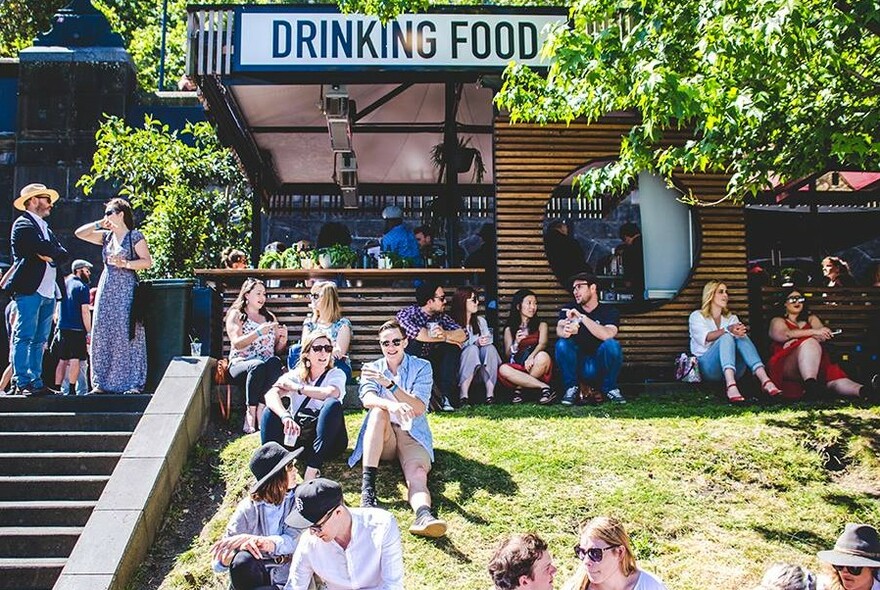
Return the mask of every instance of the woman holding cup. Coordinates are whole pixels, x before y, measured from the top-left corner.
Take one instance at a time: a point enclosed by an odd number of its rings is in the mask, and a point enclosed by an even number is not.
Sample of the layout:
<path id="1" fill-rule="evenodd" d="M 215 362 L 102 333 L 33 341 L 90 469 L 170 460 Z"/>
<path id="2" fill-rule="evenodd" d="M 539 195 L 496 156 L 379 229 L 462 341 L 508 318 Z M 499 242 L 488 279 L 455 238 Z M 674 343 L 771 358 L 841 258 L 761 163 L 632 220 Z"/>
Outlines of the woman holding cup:
<path id="1" fill-rule="evenodd" d="M 341 369 L 333 367 L 333 342 L 327 333 L 313 330 L 303 341 L 302 353 L 295 367 L 280 378 L 265 394 L 266 404 L 270 411 L 264 413 L 261 425 L 261 442 L 275 441 L 291 449 L 304 448 L 303 458 L 307 467 L 304 474 L 304 480 L 318 478 L 324 461 L 337 457 L 346 449 L 348 442 L 347 432 L 345 428 L 341 401 L 345 393 L 346 375 Z"/>
<path id="2" fill-rule="evenodd" d="M 537 317 L 538 304 L 535 294 L 527 289 L 521 289 L 515 293 L 512 299 L 504 334 L 505 357 L 510 361 L 501 365 L 498 373 L 500 382 L 515 390 L 511 401 L 515 404 L 523 402 L 523 389 L 540 389 L 539 403 L 545 405 L 555 400 L 555 394 L 549 385 L 552 374 L 552 360 L 546 350 L 548 339 L 548 327 L 546 322 L 540 321 Z"/>
<path id="3" fill-rule="evenodd" d="M 452 318 L 466 330 L 467 339 L 462 346 L 459 368 L 460 402 L 461 407 L 469 403 L 469 389 L 476 374 L 484 381 L 486 390 L 486 404 L 494 404 L 494 391 L 501 359 L 493 342 L 493 338 L 485 318 L 478 313 L 479 299 L 477 291 L 471 287 L 461 287 L 456 290 L 452 304 Z"/>

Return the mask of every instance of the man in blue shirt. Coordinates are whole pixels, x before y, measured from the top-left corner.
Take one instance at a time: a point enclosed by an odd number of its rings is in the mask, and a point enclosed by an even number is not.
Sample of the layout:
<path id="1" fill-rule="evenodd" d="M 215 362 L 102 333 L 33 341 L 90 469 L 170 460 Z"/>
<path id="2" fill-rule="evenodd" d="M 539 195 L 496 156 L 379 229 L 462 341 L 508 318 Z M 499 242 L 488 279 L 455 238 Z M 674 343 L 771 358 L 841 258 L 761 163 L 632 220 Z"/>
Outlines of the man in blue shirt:
<path id="1" fill-rule="evenodd" d="M 81 363 L 88 360 L 87 340 L 91 330 L 90 296 L 89 287 L 92 265 L 85 260 L 77 259 L 72 264 L 72 274 L 65 279 L 66 295 L 60 300 L 58 325 L 59 337 L 57 350 L 60 361 L 56 373 L 56 381 L 61 382 L 61 393 L 69 396 L 70 384 L 75 382 L 77 395 L 85 395 L 88 391 L 87 384 L 84 378 L 78 378 L 81 373 Z M 63 378 L 66 370 L 67 379 Z"/>
<path id="2" fill-rule="evenodd" d="M 444 521 L 434 516 L 431 510 L 431 496 L 427 486 L 427 479 L 434 457 L 432 436 L 426 416 L 433 383 L 431 364 L 427 360 L 405 354 L 407 339 L 404 330 L 395 319 L 381 325 L 378 334 L 383 357 L 362 366 L 359 396 L 368 413 L 363 423 L 354 451 L 349 460 L 350 467 L 363 460 L 361 507 L 377 507 L 375 481 L 380 460 L 399 460 L 408 488 L 408 500 L 417 517 L 409 530 L 412 534 L 429 537 L 442 537 L 448 528 Z"/>
<path id="3" fill-rule="evenodd" d="M 578 392 L 578 378 L 588 382 L 597 382 L 608 399 L 617 403 L 626 403 L 620 392 L 617 380 L 623 361 L 622 349 L 616 337 L 620 320 L 619 311 L 612 306 L 600 304 L 596 289 L 597 279 L 591 272 L 581 272 L 571 277 L 570 282 L 575 301 L 559 311 L 557 330 L 558 339 L 555 345 L 555 359 L 561 375 L 565 392 L 562 405 L 574 405 Z"/>
<path id="4" fill-rule="evenodd" d="M 409 261 L 410 265 L 414 267 L 419 267 L 423 266 L 418 244 L 414 235 L 403 223 L 403 213 L 400 207 L 391 205 L 384 208 L 382 212 L 382 217 L 385 221 L 385 232 L 381 240 L 381 252 L 390 252 Z"/>

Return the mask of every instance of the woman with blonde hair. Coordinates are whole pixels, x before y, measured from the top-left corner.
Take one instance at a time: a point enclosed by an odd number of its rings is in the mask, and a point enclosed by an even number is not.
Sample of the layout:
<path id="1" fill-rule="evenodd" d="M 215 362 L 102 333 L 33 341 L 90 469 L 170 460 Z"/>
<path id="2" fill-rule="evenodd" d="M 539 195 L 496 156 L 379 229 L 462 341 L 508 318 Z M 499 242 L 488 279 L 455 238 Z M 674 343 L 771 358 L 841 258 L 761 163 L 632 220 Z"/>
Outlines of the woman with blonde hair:
<path id="1" fill-rule="evenodd" d="M 350 320 L 344 317 L 340 303 L 336 284 L 331 281 L 318 281 L 312 285 L 309 296 L 312 313 L 304 319 L 300 343 L 291 347 L 288 356 L 288 368 L 294 367 L 299 359 L 301 349 L 308 335 L 314 331 L 320 331 L 329 335 L 334 344 L 333 352 L 334 366 L 344 372 L 349 381 L 353 376 L 348 354 L 352 338 L 352 326 Z"/>
<path id="2" fill-rule="evenodd" d="M 689 319 L 690 347 L 692 355 L 698 358 L 700 372 L 703 379 L 710 381 L 724 381 L 727 399 L 731 403 L 742 403 L 746 400 L 739 392 L 736 381 L 748 369 L 757 377 L 764 392 L 773 397 L 782 392 L 769 377 L 755 346 L 748 335 L 748 327 L 739 320 L 728 308 L 728 288 L 722 281 L 710 280 L 703 288 L 701 309 L 691 312 Z"/>
<path id="3" fill-rule="evenodd" d="M 598 516 L 582 524 L 579 535 L 579 541 L 573 550 L 580 563 L 572 578 L 564 585 L 564 590 L 666 590 L 666 586 L 654 575 L 638 568 L 629 537 L 621 522 L 611 517 Z"/>
<path id="4" fill-rule="evenodd" d="M 229 360 L 229 373 L 233 380 L 239 381 L 244 380 L 247 407 L 244 428 L 244 432 L 249 434 L 255 431 L 260 422 L 260 417 L 264 408 L 264 396 L 266 391 L 285 371 L 279 355 L 287 345 L 287 330 L 277 322 L 275 315 L 265 307 L 267 297 L 265 284 L 259 279 L 249 278 L 244 281 L 239 294 L 228 310 L 225 321 L 226 330 L 231 344 Z"/>
<path id="5" fill-rule="evenodd" d="M 347 447 L 348 439 L 343 416 L 342 399 L 345 394 L 346 376 L 343 371 L 332 366 L 334 346 L 329 334 L 319 331 L 312 331 L 304 339 L 301 355 L 295 367 L 275 382 L 265 395 L 266 404 L 270 411 L 263 413 L 261 428 L 261 442 L 273 441 L 287 445 L 284 440 L 288 435 L 297 437 L 289 448 L 305 448 L 303 460 L 307 464 L 303 479 L 308 480 L 318 477 L 324 462 L 340 455 Z"/>

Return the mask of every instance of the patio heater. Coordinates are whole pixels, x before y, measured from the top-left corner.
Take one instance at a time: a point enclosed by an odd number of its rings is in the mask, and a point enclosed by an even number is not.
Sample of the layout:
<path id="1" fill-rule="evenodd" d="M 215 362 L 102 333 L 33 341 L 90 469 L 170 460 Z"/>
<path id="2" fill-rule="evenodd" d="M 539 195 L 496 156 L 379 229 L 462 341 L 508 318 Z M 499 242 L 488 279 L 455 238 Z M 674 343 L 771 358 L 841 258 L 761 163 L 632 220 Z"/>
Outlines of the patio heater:
<path id="1" fill-rule="evenodd" d="M 343 198 L 343 207 L 347 209 L 358 208 L 357 169 L 357 160 L 353 151 L 339 153 L 340 161 L 338 181 Z"/>
<path id="2" fill-rule="evenodd" d="M 330 139 L 331 149 L 334 153 L 351 152 L 352 148 L 351 135 L 351 126 L 348 91 L 345 85 L 326 85 L 322 87 L 323 97 L 322 109 L 326 117 Z"/>

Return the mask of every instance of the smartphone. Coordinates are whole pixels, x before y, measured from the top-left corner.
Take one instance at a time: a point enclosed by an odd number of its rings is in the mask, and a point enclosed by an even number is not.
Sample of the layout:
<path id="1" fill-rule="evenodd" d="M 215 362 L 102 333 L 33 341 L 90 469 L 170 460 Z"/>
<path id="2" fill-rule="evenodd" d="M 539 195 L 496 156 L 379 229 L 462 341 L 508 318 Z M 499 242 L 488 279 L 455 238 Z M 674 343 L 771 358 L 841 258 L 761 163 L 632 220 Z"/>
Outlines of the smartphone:
<path id="1" fill-rule="evenodd" d="M 835 336 L 840 334 L 842 333 L 842 329 L 831 330 L 831 334 Z"/>

